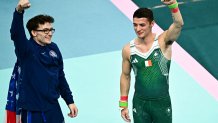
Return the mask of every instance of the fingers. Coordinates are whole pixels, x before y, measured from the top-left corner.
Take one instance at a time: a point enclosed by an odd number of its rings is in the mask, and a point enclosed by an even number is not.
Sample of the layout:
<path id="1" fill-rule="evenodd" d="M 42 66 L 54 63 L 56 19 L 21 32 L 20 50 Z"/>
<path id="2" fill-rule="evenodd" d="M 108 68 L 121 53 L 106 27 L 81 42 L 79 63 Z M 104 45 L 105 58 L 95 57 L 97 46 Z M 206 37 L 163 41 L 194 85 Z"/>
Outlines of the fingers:
<path id="1" fill-rule="evenodd" d="M 72 118 L 76 117 L 76 115 L 75 114 L 71 112 L 71 113 L 68 114 L 68 116 Z"/>
<path id="2" fill-rule="evenodd" d="M 72 110 L 71 108 L 71 112 L 67 115 L 72 118 L 76 117 L 78 113 L 78 109 L 77 108 L 73 108 Z"/>
<path id="3" fill-rule="evenodd" d="M 131 122 L 128 111 L 128 109 L 124 109 L 122 110 L 121 111 L 121 117 L 127 122 Z"/>
<path id="4" fill-rule="evenodd" d="M 162 0 L 160 1 L 164 3 L 164 4 L 168 5 L 172 4 L 176 2 L 176 0 Z"/>
<path id="5" fill-rule="evenodd" d="M 32 5 L 29 3 L 23 3 L 25 4 L 20 4 L 20 6 L 24 9 L 26 9 L 30 7 Z"/>
<path id="6" fill-rule="evenodd" d="M 71 113 L 73 112 L 69 113 L 68 112 L 68 116 L 72 118 L 76 117 L 75 113 Z"/>
<path id="7" fill-rule="evenodd" d="M 130 118 L 128 114 L 124 114 L 126 115 L 121 115 L 124 120 L 124 121 L 129 122 L 131 122 Z"/>
<path id="8" fill-rule="evenodd" d="M 29 1 L 30 0 L 20 0 L 17 6 L 17 8 L 19 11 L 23 11 L 25 9 L 29 8 L 31 5 Z"/>
<path id="9" fill-rule="evenodd" d="M 22 6 L 24 9 L 31 7 L 30 6 L 32 5 L 29 3 L 27 3 Z"/>

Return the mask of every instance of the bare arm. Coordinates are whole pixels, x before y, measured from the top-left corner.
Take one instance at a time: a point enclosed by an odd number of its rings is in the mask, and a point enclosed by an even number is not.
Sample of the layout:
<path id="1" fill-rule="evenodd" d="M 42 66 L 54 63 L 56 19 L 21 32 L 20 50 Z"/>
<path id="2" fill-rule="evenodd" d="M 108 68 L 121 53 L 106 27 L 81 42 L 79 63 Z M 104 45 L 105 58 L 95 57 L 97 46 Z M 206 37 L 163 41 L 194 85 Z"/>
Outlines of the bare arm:
<path id="1" fill-rule="evenodd" d="M 120 79 L 120 95 L 123 96 L 128 96 L 130 87 L 130 81 L 131 77 L 130 75 L 131 71 L 130 56 L 130 48 L 129 44 L 125 46 L 122 51 L 122 71 Z M 125 108 L 121 110 L 121 115 L 123 119 L 127 122 L 131 122 L 129 114 L 128 108 Z"/>
<path id="2" fill-rule="evenodd" d="M 166 30 L 163 34 L 163 38 L 166 45 L 170 45 L 175 41 L 176 41 L 179 36 L 181 31 L 184 24 L 182 16 L 179 10 L 179 9 L 178 7 L 178 11 L 174 12 L 176 11 L 172 12 L 174 11 L 171 9 L 172 19 L 173 17 L 173 22 L 170 26 L 168 30 Z M 162 2 L 165 3 L 163 4 L 169 5 L 173 4 L 177 2 L 176 0 L 166 0 Z"/>
<path id="3" fill-rule="evenodd" d="M 123 48 L 122 53 L 122 71 L 120 79 L 120 92 L 121 96 L 128 96 L 130 85 L 130 81 L 131 77 L 130 79 L 131 75 L 130 77 L 131 70 L 130 57 L 129 59 L 130 55 L 130 52 L 129 45 L 127 45 Z"/>

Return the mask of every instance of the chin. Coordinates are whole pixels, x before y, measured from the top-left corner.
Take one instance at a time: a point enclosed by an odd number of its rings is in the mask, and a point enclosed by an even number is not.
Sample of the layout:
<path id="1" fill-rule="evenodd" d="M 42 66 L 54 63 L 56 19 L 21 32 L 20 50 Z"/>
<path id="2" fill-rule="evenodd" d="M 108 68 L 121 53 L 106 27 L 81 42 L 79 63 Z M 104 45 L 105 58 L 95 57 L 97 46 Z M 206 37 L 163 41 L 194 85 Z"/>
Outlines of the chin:
<path id="1" fill-rule="evenodd" d="M 138 36 L 138 38 L 142 39 L 146 38 L 143 36 Z"/>
<path id="2" fill-rule="evenodd" d="M 51 44 L 51 41 L 47 41 L 44 43 L 48 44 Z"/>

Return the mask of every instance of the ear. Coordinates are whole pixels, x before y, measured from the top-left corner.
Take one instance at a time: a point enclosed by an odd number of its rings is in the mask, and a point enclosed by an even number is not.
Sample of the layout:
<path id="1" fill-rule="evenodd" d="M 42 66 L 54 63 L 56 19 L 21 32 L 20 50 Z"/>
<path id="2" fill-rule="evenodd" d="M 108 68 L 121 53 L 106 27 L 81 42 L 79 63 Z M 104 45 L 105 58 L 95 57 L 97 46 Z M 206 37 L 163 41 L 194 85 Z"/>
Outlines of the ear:
<path id="1" fill-rule="evenodd" d="M 34 38 L 37 34 L 37 32 L 33 30 L 32 29 L 31 33 Z"/>
<path id="2" fill-rule="evenodd" d="M 154 19 L 151 23 L 151 27 L 153 27 L 155 23 Z"/>

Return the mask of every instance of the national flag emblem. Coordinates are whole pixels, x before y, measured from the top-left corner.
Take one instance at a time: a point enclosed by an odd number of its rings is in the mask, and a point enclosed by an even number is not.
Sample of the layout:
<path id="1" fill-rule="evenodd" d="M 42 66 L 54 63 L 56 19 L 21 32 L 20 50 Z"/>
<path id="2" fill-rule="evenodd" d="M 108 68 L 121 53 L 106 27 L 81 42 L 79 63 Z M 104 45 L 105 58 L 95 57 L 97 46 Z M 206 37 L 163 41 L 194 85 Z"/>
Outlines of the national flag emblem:
<path id="1" fill-rule="evenodd" d="M 21 113 L 19 108 L 17 106 L 17 101 L 19 92 L 18 90 L 19 88 L 17 86 L 17 82 L 19 77 L 18 77 L 20 74 L 20 68 L 18 63 L 17 61 L 14 67 L 10 82 L 9 83 L 9 88 L 8 92 L 6 108 L 5 107 L 6 111 L 6 123 L 21 123 L 21 117 L 20 113 Z"/>
<path id="2" fill-rule="evenodd" d="M 152 66 L 152 61 L 150 60 L 146 60 L 145 63 L 145 67 L 149 67 Z"/>

